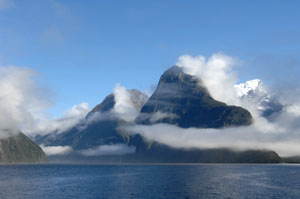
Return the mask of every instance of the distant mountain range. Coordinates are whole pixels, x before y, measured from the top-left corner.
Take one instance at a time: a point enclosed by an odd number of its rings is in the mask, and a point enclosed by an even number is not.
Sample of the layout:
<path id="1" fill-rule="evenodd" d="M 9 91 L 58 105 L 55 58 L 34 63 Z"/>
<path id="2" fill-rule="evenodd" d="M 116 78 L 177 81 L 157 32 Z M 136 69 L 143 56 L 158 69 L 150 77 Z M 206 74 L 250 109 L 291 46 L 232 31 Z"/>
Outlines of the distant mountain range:
<path id="1" fill-rule="evenodd" d="M 241 107 L 235 106 L 229 106 L 222 102 L 214 100 L 200 80 L 183 72 L 181 68 L 174 66 L 167 70 L 161 77 L 157 87 L 153 94 L 148 99 L 146 95 L 136 90 L 129 90 L 131 104 L 134 104 L 134 110 L 138 113 L 136 118 L 133 122 L 123 119 L 115 110 L 116 101 L 114 93 L 109 95 L 86 116 L 85 121 L 62 133 L 36 137 L 35 140 L 40 144 L 47 146 L 72 146 L 73 152 L 67 155 L 61 156 L 54 156 L 48 157 L 52 160 L 63 161 L 112 161 L 135 162 L 225 162 L 277 163 L 282 161 L 276 152 L 252 150 L 241 152 L 234 151 L 228 148 L 204 150 L 205 149 L 175 149 L 157 142 L 148 142 L 139 134 L 135 135 L 122 131 L 120 127 L 125 126 L 130 124 L 149 125 L 160 123 L 175 125 L 182 128 L 188 128 L 192 127 L 201 128 L 220 128 L 244 126 L 252 123 L 253 119 L 249 111 Z M 258 79 L 254 81 L 235 86 L 240 93 L 240 97 L 248 97 L 255 96 L 255 92 L 261 92 Z M 267 98 L 260 98 L 264 106 L 263 100 L 268 104 Z M 97 152 L 102 155 L 97 156 Z"/>

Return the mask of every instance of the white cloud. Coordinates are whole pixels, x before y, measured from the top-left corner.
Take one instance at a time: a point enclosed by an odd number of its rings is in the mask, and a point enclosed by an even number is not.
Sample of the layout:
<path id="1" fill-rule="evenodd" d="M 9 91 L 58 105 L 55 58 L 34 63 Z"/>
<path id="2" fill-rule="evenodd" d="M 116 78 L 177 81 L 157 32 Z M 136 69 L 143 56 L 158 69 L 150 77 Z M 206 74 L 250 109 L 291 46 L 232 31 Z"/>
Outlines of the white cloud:
<path id="1" fill-rule="evenodd" d="M 122 155 L 131 154 L 135 153 L 135 147 L 131 146 L 129 146 L 126 144 L 113 144 L 111 145 L 101 145 L 97 147 L 79 151 L 79 153 L 85 156 L 99 156 L 116 155 Z"/>
<path id="2" fill-rule="evenodd" d="M 174 125 L 166 124 L 144 125 L 136 125 L 128 127 L 124 127 L 126 132 L 133 134 L 140 134 L 148 140 L 149 142 L 154 141 L 176 148 L 184 148 L 188 149 L 193 148 L 203 149 L 224 148 L 229 148 L 237 150 L 260 149 L 264 149 L 273 150 L 283 156 L 300 155 L 300 131 L 298 130 L 290 132 L 291 128 L 276 128 L 276 126 L 271 127 L 266 127 L 259 123 L 254 123 L 253 125 L 245 127 L 238 127 L 218 129 L 211 129 L 191 128 L 185 129 Z"/>
<path id="3" fill-rule="evenodd" d="M 1 89 L 0 98 L 0 137 L 8 136 L 7 132 L 12 132 L 14 134 L 24 129 L 29 128 L 33 125 L 38 118 L 42 116 L 45 110 L 49 107 L 50 103 L 47 98 L 47 91 L 38 87 L 33 77 L 36 75 L 35 71 L 27 68 L 21 67 L 0 67 L 0 91 Z"/>
<path id="4" fill-rule="evenodd" d="M 50 119 L 46 114 L 46 110 L 52 105 L 49 99 L 49 90 L 40 87 L 34 78 L 37 74 L 35 71 L 24 67 L 0 67 L 0 137 L 5 137 L 17 134 L 20 130 L 27 135 L 32 136 L 39 134 L 44 135 L 53 132 L 60 133 L 77 124 L 84 118 L 90 109 L 87 103 L 82 103 L 74 106 L 65 112 L 61 118 Z"/>
<path id="5" fill-rule="evenodd" d="M 182 67 L 185 73 L 195 76 L 202 80 L 207 89 L 214 99 L 233 105 L 237 105 L 239 104 L 236 92 L 234 86 L 237 81 L 237 75 L 233 69 L 239 64 L 239 61 L 233 58 L 220 53 L 214 54 L 209 58 L 207 59 L 203 56 L 199 56 L 193 57 L 189 55 L 184 55 L 178 58 L 177 66 Z"/>
<path id="6" fill-rule="evenodd" d="M 293 104 L 286 107 L 287 114 L 288 113 L 289 113 L 293 115 L 298 117 L 299 115 L 300 117 L 300 104 Z"/>
<path id="7" fill-rule="evenodd" d="M 142 103 L 144 103 L 140 101 L 145 101 L 145 99 L 138 99 L 138 101 L 134 103 L 133 98 L 133 97 L 129 91 L 124 87 L 119 84 L 118 83 L 114 89 L 115 106 L 114 104 L 113 112 L 117 114 L 119 118 L 129 122 L 133 121 L 137 116 L 138 115 L 140 110 L 139 109 L 140 107 L 135 104 L 136 103 Z"/>
<path id="8" fill-rule="evenodd" d="M 207 60 L 202 56 L 193 57 L 188 55 L 182 56 L 178 59 L 177 65 L 183 68 L 185 72 L 198 78 L 208 89 L 211 95 L 217 100 L 230 104 L 242 106 L 250 111 L 255 120 L 254 124 L 244 127 L 213 129 L 190 128 L 186 129 L 173 125 L 166 124 L 146 125 L 134 125 L 130 127 L 124 127 L 127 132 L 133 134 L 141 134 L 149 141 L 155 141 L 177 148 L 209 148 L 207 149 L 224 147 L 238 150 L 257 149 L 264 149 L 273 150 L 277 152 L 282 156 L 300 155 L 300 105 L 294 102 L 300 101 L 298 95 L 293 92 L 284 93 L 286 97 L 282 97 L 281 102 L 283 106 L 286 106 L 271 122 L 261 116 L 260 111 L 259 101 L 264 100 L 266 103 L 270 98 L 269 92 L 266 87 L 261 81 L 256 80 L 250 81 L 245 84 L 236 85 L 237 75 L 233 68 L 239 62 L 228 56 L 221 54 L 215 54 Z M 249 89 L 256 88 L 254 96 L 250 97 L 244 97 L 247 93 L 240 93 L 242 85 L 243 92 L 249 92 Z"/>
<path id="9" fill-rule="evenodd" d="M 48 146 L 40 145 L 40 146 L 47 156 L 58 155 L 64 155 L 68 154 L 73 151 L 72 147 L 70 146 Z"/>
<path id="10" fill-rule="evenodd" d="M 56 133 L 58 134 L 67 130 L 84 121 L 87 114 L 90 110 L 88 103 L 80 103 L 82 104 L 74 105 L 73 107 L 66 111 L 62 117 L 58 118 L 51 119 L 45 118 L 43 120 L 37 121 L 36 122 L 34 126 L 29 129 L 28 128 L 25 132 L 28 134 L 35 135 L 45 135 L 51 133 Z"/>

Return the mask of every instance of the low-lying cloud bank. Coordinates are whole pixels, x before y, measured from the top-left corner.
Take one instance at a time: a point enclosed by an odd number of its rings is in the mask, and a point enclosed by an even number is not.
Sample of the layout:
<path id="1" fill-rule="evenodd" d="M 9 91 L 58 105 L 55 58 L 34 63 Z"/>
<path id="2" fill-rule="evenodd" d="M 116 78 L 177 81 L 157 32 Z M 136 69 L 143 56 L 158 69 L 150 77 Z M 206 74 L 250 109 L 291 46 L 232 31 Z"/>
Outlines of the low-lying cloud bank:
<path id="1" fill-rule="evenodd" d="M 263 105 L 271 102 L 273 96 L 276 97 L 281 94 L 272 93 L 260 80 L 254 80 L 245 85 L 237 85 L 238 76 L 234 69 L 239 65 L 239 61 L 231 57 L 221 54 L 215 54 L 207 59 L 202 56 L 193 57 L 188 55 L 181 56 L 176 65 L 183 68 L 185 72 L 196 77 L 207 87 L 209 92 L 215 99 L 226 103 L 230 105 L 236 105 L 241 106 L 249 110 L 254 118 L 254 124 L 244 127 L 237 127 L 218 129 L 212 129 L 190 128 L 186 129 L 173 125 L 166 124 L 146 125 L 136 125 L 125 127 L 126 131 L 132 134 L 141 134 L 149 141 L 156 141 L 170 146 L 176 148 L 197 148 L 201 149 L 224 148 L 231 148 L 236 150 L 261 149 L 274 150 L 282 156 L 287 156 L 300 155 L 300 116 L 299 95 L 294 92 L 284 92 L 288 96 L 286 101 L 284 97 L 278 98 L 283 108 L 270 120 L 264 117 L 262 113 L 264 109 Z M 255 91 L 248 90 L 248 86 L 257 88 Z"/>
<path id="2" fill-rule="evenodd" d="M 111 145 L 101 145 L 97 147 L 79 151 L 80 154 L 86 156 L 103 156 L 118 155 L 122 155 L 131 154 L 135 153 L 135 147 L 131 146 L 129 146 L 126 144 L 113 144 Z"/>
<path id="3" fill-rule="evenodd" d="M 47 156 L 58 155 L 64 155 L 68 154 L 73 151 L 72 147 L 70 146 L 48 146 L 40 145 L 40 146 Z"/>
<path id="4" fill-rule="evenodd" d="M 217 100 L 225 102 L 230 105 L 236 105 L 241 106 L 249 110 L 253 116 L 255 121 L 253 125 L 245 127 L 217 129 L 198 129 L 194 128 L 184 129 L 175 126 L 164 124 L 151 125 L 147 126 L 135 125 L 126 128 L 127 132 L 142 134 L 146 139 L 181 148 L 210 148 L 229 147 L 237 150 L 256 149 L 268 149 L 276 151 L 283 156 L 300 155 L 300 93 L 296 91 L 276 91 L 276 88 L 268 88 L 257 80 L 252 82 L 262 86 L 259 91 L 255 91 L 251 97 L 247 97 L 248 88 L 243 85 L 237 86 L 238 74 L 235 69 L 240 65 L 241 61 L 226 55 L 218 53 L 213 55 L 209 58 L 202 56 L 193 57 L 188 55 L 181 56 L 176 65 L 183 68 L 185 72 L 199 78 L 208 89 L 211 95 Z M 40 87 L 35 80 L 36 72 L 24 67 L 0 67 L 0 138 L 8 137 L 22 131 L 27 135 L 33 136 L 39 134 L 60 133 L 74 126 L 84 120 L 90 109 L 87 103 L 76 105 L 66 112 L 61 118 L 49 119 L 45 114 L 50 105 L 48 90 Z M 120 117 L 131 123 L 139 113 L 136 104 L 132 102 L 130 94 L 124 87 L 117 85 L 114 90 L 116 103 L 112 111 L 106 114 L 98 113 L 87 122 L 92 122 L 110 117 Z M 134 149 L 124 145 L 105 145 L 81 152 L 85 155 L 90 156 L 109 154 L 133 153 Z M 269 120 L 262 115 L 263 103 L 269 103 L 273 96 L 282 106 L 282 110 Z M 53 148 L 42 147 L 49 154 L 62 154 L 70 152 L 71 148 L 57 146 Z M 159 113 L 152 118 L 153 122 L 163 117 L 177 117 L 169 113 Z M 246 89 L 241 91 L 236 89 Z"/>

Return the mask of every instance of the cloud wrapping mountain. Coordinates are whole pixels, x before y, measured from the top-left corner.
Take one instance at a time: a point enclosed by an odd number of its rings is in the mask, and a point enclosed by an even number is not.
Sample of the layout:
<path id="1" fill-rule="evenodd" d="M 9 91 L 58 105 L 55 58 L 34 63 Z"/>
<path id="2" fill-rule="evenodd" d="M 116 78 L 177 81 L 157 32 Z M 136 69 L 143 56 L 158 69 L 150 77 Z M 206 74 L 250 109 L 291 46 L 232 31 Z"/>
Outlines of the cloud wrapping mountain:
<path id="1" fill-rule="evenodd" d="M 66 111 L 65 112 L 62 117 L 58 118 L 51 119 L 44 117 L 46 118 L 41 119 L 37 122 L 35 124 L 31 129 L 27 130 L 28 134 L 33 135 L 46 135 L 52 133 L 58 134 L 63 132 L 69 129 L 82 122 L 85 118 L 87 114 L 90 110 L 89 105 L 86 103 L 80 103 L 82 104 L 75 105 L 71 108 Z"/>
<path id="2" fill-rule="evenodd" d="M 188 55 L 180 57 L 177 65 L 181 66 L 186 73 L 193 75 L 203 84 L 207 87 L 211 95 L 220 100 L 228 103 L 242 106 L 249 110 L 254 118 L 254 123 L 250 126 L 234 128 L 211 129 L 203 128 L 181 128 L 175 125 L 165 124 L 143 125 L 134 125 L 129 127 L 125 127 L 127 132 L 134 134 L 140 134 L 150 142 L 155 141 L 176 148 L 197 148 L 202 149 L 223 148 L 232 148 L 237 150 L 260 149 L 274 150 L 283 156 L 300 155 L 300 138 L 299 123 L 300 121 L 298 104 L 286 104 L 283 99 L 279 104 L 280 108 L 272 121 L 268 120 L 263 113 L 265 110 L 269 109 L 274 99 L 278 106 L 278 103 L 259 79 L 247 82 L 243 84 L 236 84 L 237 78 L 234 68 L 234 64 L 239 63 L 232 58 L 221 54 L 216 54 L 207 60 L 203 56 L 193 57 Z"/>
<path id="3" fill-rule="evenodd" d="M 239 105 L 235 90 L 234 91 L 234 86 L 237 81 L 237 74 L 234 70 L 235 67 L 239 65 L 239 61 L 232 57 L 219 53 L 218 54 L 214 54 L 209 58 L 207 59 L 203 56 L 199 56 L 193 57 L 189 55 L 184 55 L 179 57 L 176 65 L 183 68 L 184 72 L 188 74 L 196 77 L 200 79 L 204 84 L 213 98 L 216 100 L 224 102 L 230 105 Z"/>
<path id="4" fill-rule="evenodd" d="M 186 55 L 180 57 L 176 65 L 180 66 L 188 74 L 192 75 L 207 87 L 208 91 L 215 99 L 225 102 L 230 105 L 239 105 L 249 110 L 254 118 L 254 123 L 250 126 L 234 128 L 211 129 L 205 128 L 181 128 L 175 125 L 165 124 L 143 125 L 134 125 L 122 127 L 132 134 L 142 134 L 149 142 L 154 141 L 176 148 L 215 148 L 226 147 L 238 150 L 257 149 L 267 149 L 277 151 L 281 156 L 300 155 L 300 114 L 299 95 L 295 92 L 285 92 L 282 96 L 275 94 L 259 80 L 255 79 L 244 83 L 237 84 L 238 78 L 235 68 L 240 62 L 234 58 L 221 54 L 215 54 L 207 59 L 203 56 L 194 57 Z M 36 73 L 28 68 L 12 67 L 0 67 L 0 87 L 1 91 L 0 98 L 0 138 L 16 134 L 19 130 L 23 130 L 27 135 L 61 133 L 79 124 L 86 119 L 86 124 L 109 118 L 120 118 L 127 122 L 133 122 L 139 113 L 137 102 L 145 103 L 146 99 L 137 99 L 122 86 L 117 85 L 114 90 L 114 102 L 112 106 L 112 110 L 104 113 L 96 111 L 86 117 L 90 109 L 87 103 L 76 105 L 66 112 L 62 117 L 51 120 L 45 116 L 45 111 L 50 104 L 46 90 L 39 87 L 34 79 Z M 167 118 L 177 118 L 177 115 L 165 112 L 158 112 L 149 119 L 154 122 Z M 60 146 L 55 148 L 44 148 L 48 154 L 64 154 L 71 149 Z M 105 148 L 99 146 L 86 150 L 86 155 L 104 154 Z M 269 111 L 266 116 L 265 111 Z"/>
<path id="5" fill-rule="evenodd" d="M 35 124 L 39 118 L 43 117 L 45 110 L 49 107 L 50 103 L 48 97 L 47 90 L 42 88 L 38 86 L 34 78 L 36 74 L 36 72 L 30 69 L 22 67 L 15 67 L 0 67 L 0 91 L 1 89 L 0 98 L 0 137 L 6 137 L 17 133 L 21 130 L 31 129 Z"/>
<path id="6" fill-rule="evenodd" d="M 64 155 L 68 154 L 73 151 L 72 147 L 68 146 L 48 146 L 40 145 L 40 146 L 43 150 L 47 156 L 60 155 Z"/>

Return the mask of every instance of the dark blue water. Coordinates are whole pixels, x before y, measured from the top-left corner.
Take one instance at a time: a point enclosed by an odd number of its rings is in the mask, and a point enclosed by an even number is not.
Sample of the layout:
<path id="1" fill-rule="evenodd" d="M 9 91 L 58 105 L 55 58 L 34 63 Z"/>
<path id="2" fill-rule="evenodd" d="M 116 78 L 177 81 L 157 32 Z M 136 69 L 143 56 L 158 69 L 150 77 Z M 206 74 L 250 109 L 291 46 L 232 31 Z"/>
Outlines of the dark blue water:
<path id="1" fill-rule="evenodd" d="M 160 165 L 53 165 L 4 165 L 0 166 L 0 198 L 39 198 L 43 199 L 52 198 L 56 199 L 63 198 L 78 198 L 82 199 L 91 198 L 102 198 L 113 199 L 126 198 L 165 199 L 228 198 L 247 198 L 251 199 L 258 198 L 300 198 L 300 165 L 229 165 Z"/>

